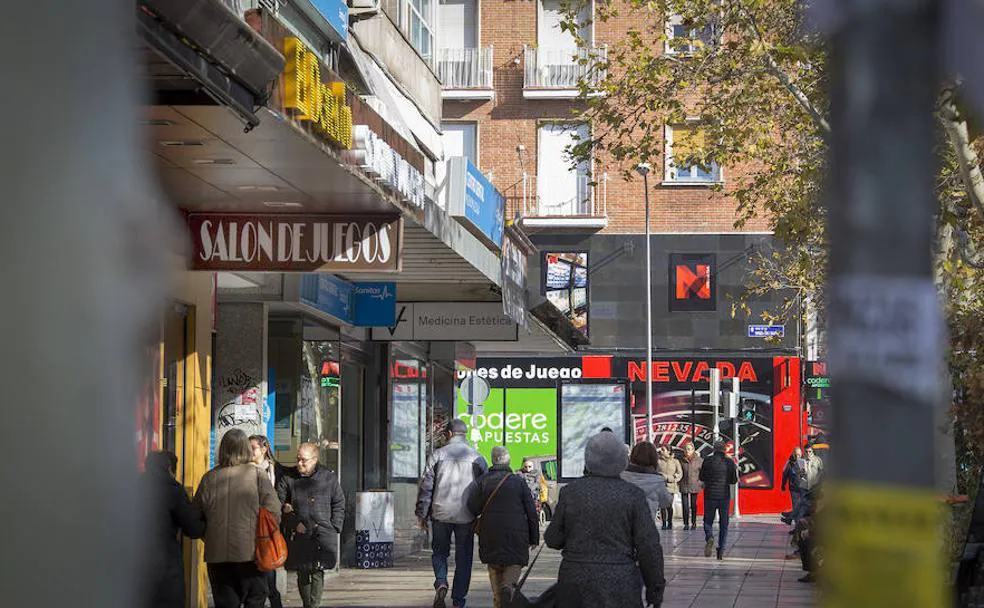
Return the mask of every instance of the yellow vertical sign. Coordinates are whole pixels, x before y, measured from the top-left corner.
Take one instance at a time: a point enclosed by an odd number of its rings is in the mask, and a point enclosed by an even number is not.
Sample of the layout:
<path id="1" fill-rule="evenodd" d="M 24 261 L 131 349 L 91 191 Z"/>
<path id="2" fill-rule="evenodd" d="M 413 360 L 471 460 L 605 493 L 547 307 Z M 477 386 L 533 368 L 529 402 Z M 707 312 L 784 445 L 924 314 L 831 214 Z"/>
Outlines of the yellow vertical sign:
<path id="1" fill-rule="evenodd" d="M 820 574 L 824 587 L 824 605 L 831 608 L 944 608 L 945 600 L 944 563 L 941 541 L 942 507 L 936 495 L 928 490 L 870 486 L 845 485 L 831 488 L 825 499 L 826 508 L 821 515 L 823 558 Z"/>
<path id="2" fill-rule="evenodd" d="M 321 79 L 321 59 L 295 37 L 286 37 L 284 44 L 284 52 L 286 59 L 285 73 L 284 104 L 287 109 L 292 110 L 294 118 L 304 121 L 310 121 L 313 129 L 318 134 L 347 149 L 352 146 L 352 110 L 346 103 L 345 86 L 342 82 L 323 83 Z"/>

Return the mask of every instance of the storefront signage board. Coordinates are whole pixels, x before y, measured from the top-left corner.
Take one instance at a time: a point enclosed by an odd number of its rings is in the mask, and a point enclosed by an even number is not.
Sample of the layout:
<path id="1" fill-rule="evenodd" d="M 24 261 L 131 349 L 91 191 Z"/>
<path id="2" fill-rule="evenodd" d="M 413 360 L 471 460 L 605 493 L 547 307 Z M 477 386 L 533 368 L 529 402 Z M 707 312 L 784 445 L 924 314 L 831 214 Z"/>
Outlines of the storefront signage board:
<path id="1" fill-rule="evenodd" d="M 193 270 L 222 271 L 318 272 L 400 272 L 402 256 L 402 218 L 381 216 L 350 216 L 316 215 L 189 213 L 187 219 L 193 248 L 191 266 Z"/>
<path id="2" fill-rule="evenodd" d="M 465 157 L 454 157 L 448 160 L 448 178 L 449 182 L 448 203 L 448 214 L 455 218 L 493 250 L 500 250 L 503 244 L 505 205 L 505 199 L 486 176 Z"/>
<path id="3" fill-rule="evenodd" d="M 396 323 L 396 283 L 384 282 L 359 282 L 353 283 L 332 275 L 319 273 L 306 275 L 301 279 L 300 302 L 338 319 L 349 325 L 367 327 Z"/>
<path id="4" fill-rule="evenodd" d="M 528 327 L 527 310 L 527 257 L 523 250 L 515 242 L 508 236 L 503 239 L 501 265 L 503 312 L 524 328 Z"/>
<path id="5" fill-rule="evenodd" d="M 286 63 L 284 73 L 283 106 L 289 116 L 311 130 L 320 138 L 337 147 L 347 149 L 352 146 L 352 108 L 347 104 L 345 83 L 340 80 L 324 82 L 325 78 L 333 77 L 324 65 L 320 57 L 295 37 L 287 36 L 283 40 Z"/>
<path id="6" fill-rule="evenodd" d="M 336 36 L 336 41 L 344 43 L 347 39 L 349 9 L 347 3 L 343 0 L 311 0 L 314 6 L 330 25 L 333 32 Z"/>
<path id="7" fill-rule="evenodd" d="M 383 341 L 413 340 L 418 341 L 518 341 L 518 325 L 504 313 L 501 302 L 418 302 L 397 304 L 395 326 L 372 327 L 372 340 Z"/>

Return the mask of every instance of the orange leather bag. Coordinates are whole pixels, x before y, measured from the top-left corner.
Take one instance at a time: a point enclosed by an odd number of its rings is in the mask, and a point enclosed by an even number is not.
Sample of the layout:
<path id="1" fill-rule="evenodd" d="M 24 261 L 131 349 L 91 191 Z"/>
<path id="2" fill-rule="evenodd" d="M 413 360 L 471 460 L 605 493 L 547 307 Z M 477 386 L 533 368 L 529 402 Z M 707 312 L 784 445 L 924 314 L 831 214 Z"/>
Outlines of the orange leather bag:
<path id="1" fill-rule="evenodd" d="M 268 572 L 283 566 L 287 558 L 287 544 L 272 513 L 265 508 L 259 507 L 258 512 L 255 545 L 255 563 L 260 572 Z"/>

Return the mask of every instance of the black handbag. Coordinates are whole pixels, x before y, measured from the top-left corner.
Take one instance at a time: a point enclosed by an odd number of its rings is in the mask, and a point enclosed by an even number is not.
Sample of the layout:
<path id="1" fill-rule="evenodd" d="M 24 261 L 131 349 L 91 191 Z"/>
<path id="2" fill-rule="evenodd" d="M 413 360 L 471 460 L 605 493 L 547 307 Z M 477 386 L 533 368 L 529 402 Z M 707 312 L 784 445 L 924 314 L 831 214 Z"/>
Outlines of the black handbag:
<path id="1" fill-rule="evenodd" d="M 504 585 L 502 589 L 503 608 L 526 608 L 530 607 L 543 608 L 556 608 L 557 604 L 556 591 L 556 582 L 534 599 L 528 598 L 522 593 L 521 589 L 532 570 L 546 544 L 541 544 L 525 572 L 516 584 Z"/>

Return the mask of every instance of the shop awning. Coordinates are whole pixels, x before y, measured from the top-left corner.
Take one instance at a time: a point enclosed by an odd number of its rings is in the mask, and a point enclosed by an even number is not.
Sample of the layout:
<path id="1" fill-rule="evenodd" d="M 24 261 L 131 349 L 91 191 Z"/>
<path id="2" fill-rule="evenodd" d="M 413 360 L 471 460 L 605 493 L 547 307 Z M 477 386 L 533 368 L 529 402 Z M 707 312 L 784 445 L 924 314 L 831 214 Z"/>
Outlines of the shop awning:
<path id="1" fill-rule="evenodd" d="M 416 141 L 427 155 L 438 160 L 443 158 L 443 146 L 441 132 L 430 122 L 373 57 L 360 46 L 357 38 L 353 33 L 350 37 L 346 48 L 351 55 L 357 68 L 375 96 L 379 98 L 379 104 L 372 104 L 374 109 L 396 128 L 409 141 Z"/>

